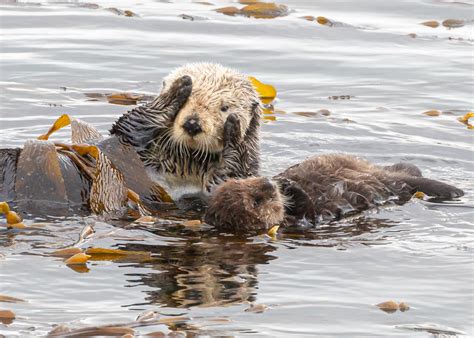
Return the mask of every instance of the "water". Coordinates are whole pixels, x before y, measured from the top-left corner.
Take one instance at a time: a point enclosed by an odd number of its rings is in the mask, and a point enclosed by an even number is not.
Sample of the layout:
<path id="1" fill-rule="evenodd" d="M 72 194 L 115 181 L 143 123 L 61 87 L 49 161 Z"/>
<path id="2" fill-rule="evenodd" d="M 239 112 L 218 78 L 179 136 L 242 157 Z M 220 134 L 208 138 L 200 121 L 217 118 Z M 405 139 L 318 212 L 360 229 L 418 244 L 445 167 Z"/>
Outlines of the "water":
<path id="1" fill-rule="evenodd" d="M 292 11 L 287 17 L 270 20 L 230 17 L 214 12 L 215 8 L 239 4 L 216 0 L 214 6 L 184 1 L 99 1 L 97 10 L 76 2 L 18 3 L 3 1 L 1 7 L 1 122 L 0 144 L 4 147 L 21 146 L 26 139 L 41 135 L 60 114 L 67 113 L 93 124 L 105 134 L 113 121 L 130 107 L 89 100 L 83 93 L 125 91 L 156 95 L 163 76 L 176 66 L 195 61 L 215 61 L 240 70 L 278 88 L 275 119 L 263 124 L 263 174 L 274 174 L 314 153 L 343 152 L 363 156 L 374 162 L 384 164 L 407 160 L 421 167 L 426 176 L 441 179 L 462 188 L 467 193 L 457 205 L 433 204 L 419 201 L 366 214 L 363 218 L 340 222 L 303 236 L 283 237 L 273 241 L 259 236 L 242 241 L 231 236 L 213 237 L 200 230 L 166 225 L 152 231 L 141 228 L 125 230 L 92 218 L 26 218 L 29 231 L 0 231 L 0 294 L 22 298 L 26 303 L 0 303 L 0 310 L 13 310 L 17 316 L 11 324 L 0 326 L 0 333 L 9 336 L 46 335 L 57 323 L 73 328 L 128 323 L 146 309 L 188 318 L 171 325 L 158 324 L 135 328 L 139 333 L 179 331 L 203 335 L 256 336 L 431 336 L 426 330 L 418 331 L 409 328 L 428 328 L 427 322 L 474 336 L 473 249 L 473 133 L 456 119 L 473 109 L 473 25 L 453 29 L 424 27 L 418 23 L 429 20 L 462 19 L 472 21 L 473 3 L 436 0 L 388 1 L 325 1 L 296 0 L 286 3 Z M 79 273 L 67 267 L 61 259 L 46 255 L 52 251 L 73 244 L 86 223 L 106 236 L 92 240 L 94 246 L 152 252 L 152 260 L 128 259 L 90 262 L 87 273 Z M 390 299 L 407 302 L 412 308 L 406 312 L 385 313 L 373 305 Z M 343 24 L 330 28 L 299 18 L 304 15 L 323 16 Z M 124 17 L 103 9 L 109 7 L 134 11 L 139 17 Z M 293 112 L 313 112 L 328 108 L 331 116 L 301 116 Z M 250 302 L 270 307 L 263 313 L 246 312 Z M 423 116 L 422 112 L 434 109 L 444 112 L 440 117 Z M 68 130 L 56 134 L 54 139 L 67 140 Z M 193 15 L 194 21 L 181 19 L 179 14 Z M 350 99 L 331 99 L 341 95 L 350 95 Z"/>

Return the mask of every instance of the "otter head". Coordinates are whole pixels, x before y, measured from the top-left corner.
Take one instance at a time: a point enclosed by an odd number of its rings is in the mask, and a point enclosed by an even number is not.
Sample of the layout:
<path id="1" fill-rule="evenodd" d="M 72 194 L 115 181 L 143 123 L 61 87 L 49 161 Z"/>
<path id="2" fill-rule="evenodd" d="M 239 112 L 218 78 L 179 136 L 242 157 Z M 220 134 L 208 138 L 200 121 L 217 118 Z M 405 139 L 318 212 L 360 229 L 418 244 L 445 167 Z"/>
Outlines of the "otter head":
<path id="1" fill-rule="evenodd" d="M 217 188 L 212 195 L 204 218 L 205 222 L 224 232 L 252 234 L 265 232 L 275 225 L 283 222 L 285 215 L 285 200 L 278 186 L 273 182 L 266 178 L 257 177 L 240 180 L 230 180 L 224 183 Z"/>
<path id="2" fill-rule="evenodd" d="M 172 128 L 172 137 L 176 143 L 189 149 L 217 153 L 221 152 L 224 146 L 224 125 L 228 117 L 232 113 L 238 117 L 240 124 L 240 137 L 244 138 L 254 119 L 259 118 L 261 111 L 258 95 L 247 77 L 221 65 L 208 63 L 187 64 L 175 70 L 164 79 L 161 94 L 165 94 L 176 80 L 184 76 L 189 76 L 192 81 L 192 91 L 187 101 L 176 116 Z"/>

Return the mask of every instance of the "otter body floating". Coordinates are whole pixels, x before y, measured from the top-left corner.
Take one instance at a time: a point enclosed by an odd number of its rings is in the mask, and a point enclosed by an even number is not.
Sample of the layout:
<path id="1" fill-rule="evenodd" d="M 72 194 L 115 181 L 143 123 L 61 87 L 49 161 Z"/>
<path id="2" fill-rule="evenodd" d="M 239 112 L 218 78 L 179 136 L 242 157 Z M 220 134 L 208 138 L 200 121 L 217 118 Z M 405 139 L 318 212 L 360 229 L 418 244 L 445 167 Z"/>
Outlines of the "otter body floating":
<path id="1" fill-rule="evenodd" d="M 64 115 L 59 118 L 46 134 L 40 136 L 38 140 L 27 141 L 23 149 L 0 149 L 0 200 L 21 202 L 42 213 L 62 210 L 60 214 L 71 212 L 105 210 L 110 211 L 123 209 L 132 194 L 126 189 L 130 189 L 151 204 L 174 201 L 190 194 L 205 196 L 218 184 L 229 178 L 244 178 L 257 174 L 259 167 L 259 122 L 262 110 L 260 100 L 255 87 L 247 77 L 217 64 L 191 64 L 177 69 L 165 78 L 161 92 L 151 103 L 132 109 L 117 120 L 110 131 L 111 135 L 104 139 L 97 130 L 88 124 Z M 70 124 L 72 128 L 72 147 L 48 141 L 49 136 L 56 130 Z M 94 146 L 98 150 L 85 146 L 80 149 L 89 149 L 83 154 L 77 152 L 83 142 Z M 94 162 L 94 169 L 89 171 L 89 161 Z"/>
<path id="2" fill-rule="evenodd" d="M 238 233 L 258 233 L 265 232 L 276 224 L 287 226 L 307 226 L 338 219 L 359 213 L 364 210 L 389 203 L 403 204 L 408 201 L 415 192 L 420 191 L 430 196 L 445 199 L 457 198 L 463 195 L 463 191 L 445 183 L 422 177 L 421 171 L 414 165 L 407 163 L 399 163 L 391 166 L 381 167 L 373 165 L 364 160 L 351 156 L 338 154 L 313 157 L 289 168 L 271 180 L 261 177 L 238 180 L 230 180 L 217 188 L 211 197 L 205 216 L 205 222 L 212 225 L 225 232 Z"/>

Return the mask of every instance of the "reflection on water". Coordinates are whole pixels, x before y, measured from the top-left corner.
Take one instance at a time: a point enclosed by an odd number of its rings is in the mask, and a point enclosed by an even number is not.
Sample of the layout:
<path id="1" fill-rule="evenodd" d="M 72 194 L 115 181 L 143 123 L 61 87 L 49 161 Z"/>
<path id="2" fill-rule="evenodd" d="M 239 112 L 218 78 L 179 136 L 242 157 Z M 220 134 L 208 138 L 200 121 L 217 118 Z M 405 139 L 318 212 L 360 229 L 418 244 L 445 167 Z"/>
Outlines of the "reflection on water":
<path id="1" fill-rule="evenodd" d="M 39 336 L 49 333 L 57 323 L 77 329 L 121 323 L 140 333 L 186 331 L 188 335 L 333 336 L 426 336 L 426 332 L 461 336 L 474 334 L 472 256 L 473 250 L 473 133 L 457 119 L 472 110 L 472 1 L 330 1 L 294 0 L 282 3 L 291 8 L 287 16 L 266 20 L 226 16 L 214 10 L 226 6 L 244 7 L 235 1 L 216 0 L 212 6 L 184 0 L 131 2 L 102 0 L 91 3 L 76 1 L 1 1 L 0 147 L 17 147 L 45 132 L 56 118 L 65 113 L 89 122 L 105 135 L 113 122 L 131 107 L 108 101 L 106 93 L 133 93 L 131 100 L 146 100 L 157 93 L 164 75 L 186 62 L 217 61 L 275 86 L 279 95 L 262 123 L 262 173 L 271 176 L 315 153 L 346 152 L 383 165 L 406 160 L 420 167 L 426 176 L 443 180 L 464 189 L 467 195 L 456 205 L 413 201 L 403 206 L 383 208 L 360 217 L 325 225 L 304 234 L 284 234 L 273 240 L 265 237 L 241 238 L 219 235 L 205 227 L 186 227 L 179 222 L 183 218 L 197 219 L 200 215 L 169 212 L 156 225 L 138 226 L 124 222 L 106 222 L 94 217 L 82 217 L 47 216 L 52 204 L 36 205 L 33 214 L 24 215 L 27 230 L 0 231 L 0 294 L 27 300 L 22 303 L 0 303 L 0 310 L 12 310 L 17 316 L 8 324 L 0 324 L 0 333 L 9 336 Z M 92 258 L 86 267 L 71 269 L 65 265 L 62 258 L 49 255 L 55 250 L 73 245 L 85 225 L 92 225 L 97 233 L 83 245 L 148 252 L 148 256 L 132 257 L 105 256 Z M 141 313 L 152 309 L 164 315 L 187 318 L 174 322 L 149 322 L 147 327 L 132 321 Z M 387 314 L 373 305 L 389 300 L 404 301 L 411 306 L 410 311 Z M 245 312 L 248 302 L 267 305 L 269 309 L 263 313 Z M 441 24 L 446 19 L 463 20 L 463 27 L 449 29 Z M 302 16 L 326 17 L 333 25 L 304 20 Z M 65 142 L 70 131 L 61 129 L 54 138 Z M 435 28 L 420 24 L 431 20 L 440 24 Z M 437 110 L 440 116 L 427 116 L 422 112 Z M 138 16 L 126 16 L 127 9 Z"/>
<path id="2" fill-rule="evenodd" d="M 149 266 L 153 271 L 130 281 L 142 283 L 153 289 L 147 293 L 145 300 L 150 304 L 161 304 L 166 307 L 187 308 L 194 306 L 223 306 L 234 303 L 252 302 L 256 300 L 256 288 L 258 284 L 258 265 L 265 264 L 277 257 L 270 254 L 277 249 L 266 243 L 255 243 L 251 240 L 218 237 L 202 238 L 196 237 L 192 239 L 185 239 L 176 246 L 163 245 L 149 247 L 131 244 L 127 245 L 127 249 L 140 250 L 149 250 L 160 257 Z"/>
<path id="3" fill-rule="evenodd" d="M 147 293 L 146 304 L 160 304 L 167 307 L 180 308 L 188 308 L 194 306 L 223 306 L 235 303 L 255 302 L 257 293 L 259 265 L 266 264 L 278 257 L 273 254 L 278 248 L 265 236 L 260 236 L 258 241 L 231 236 L 209 236 L 208 232 L 189 233 L 180 235 L 180 241 L 164 245 L 123 244 L 122 249 L 138 251 L 150 251 L 156 258 L 146 265 L 154 271 L 127 282 L 142 283 L 153 289 Z M 312 231 L 299 234 L 284 234 L 278 238 L 285 247 L 294 248 L 298 246 L 335 247 L 341 250 L 355 242 L 365 245 L 379 245 L 385 243 L 385 236 L 378 235 L 376 238 L 364 237 L 366 233 L 379 233 L 379 230 L 397 224 L 394 222 L 360 217 L 349 223 L 330 224 Z M 166 232 L 160 229 L 161 236 L 166 236 Z M 172 235 L 176 239 L 176 231 Z M 134 306 L 141 304 L 130 304 Z"/>

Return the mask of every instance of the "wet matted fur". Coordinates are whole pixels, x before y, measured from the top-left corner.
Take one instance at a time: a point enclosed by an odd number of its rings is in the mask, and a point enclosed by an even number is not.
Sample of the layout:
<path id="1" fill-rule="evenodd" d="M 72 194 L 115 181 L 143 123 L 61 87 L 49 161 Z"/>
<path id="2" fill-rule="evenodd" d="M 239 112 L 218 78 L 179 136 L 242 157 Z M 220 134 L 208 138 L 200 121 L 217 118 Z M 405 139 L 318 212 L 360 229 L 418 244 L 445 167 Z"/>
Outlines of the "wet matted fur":
<path id="1" fill-rule="evenodd" d="M 356 214 L 362 211 L 392 202 L 399 204 L 407 202 L 415 192 L 420 191 L 430 196 L 447 199 L 463 196 L 463 191 L 453 186 L 434 180 L 422 177 L 421 172 L 416 166 L 406 163 L 400 163 L 385 167 L 375 166 L 360 158 L 341 154 L 330 154 L 310 158 L 289 168 L 273 178 L 272 182 L 265 178 L 251 178 L 226 182 L 213 192 L 205 218 L 206 222 L 225 232 L 235 232 L 256 233 L 264 231 L 276 224 L 288 226 L 315 224 Z M 284 213 L 280 212 L 284 207 Z"/>
<path id="2" fill-rule="evenodd" d="M 111 134 L 118 136 L 121 141 L 134 147 L 152 176 L 161 177 L 171 190 L 178 184 L 192 184 L 207 192 L 215 185 L 229 178 L 244 178 L 257 174 L 259 167 L 259 131 L 261 108 L 259 97 L 249 80 L 243 75 L 217 64 L 190 64 L 176 70 L 166 77 L 160 95 L 150 104 L 138 107 L 123 115 L 112 127 Z M 198 122 L 200 132 L 194 136 L 186 132 L 185 125 L 191 119 Z"/>

